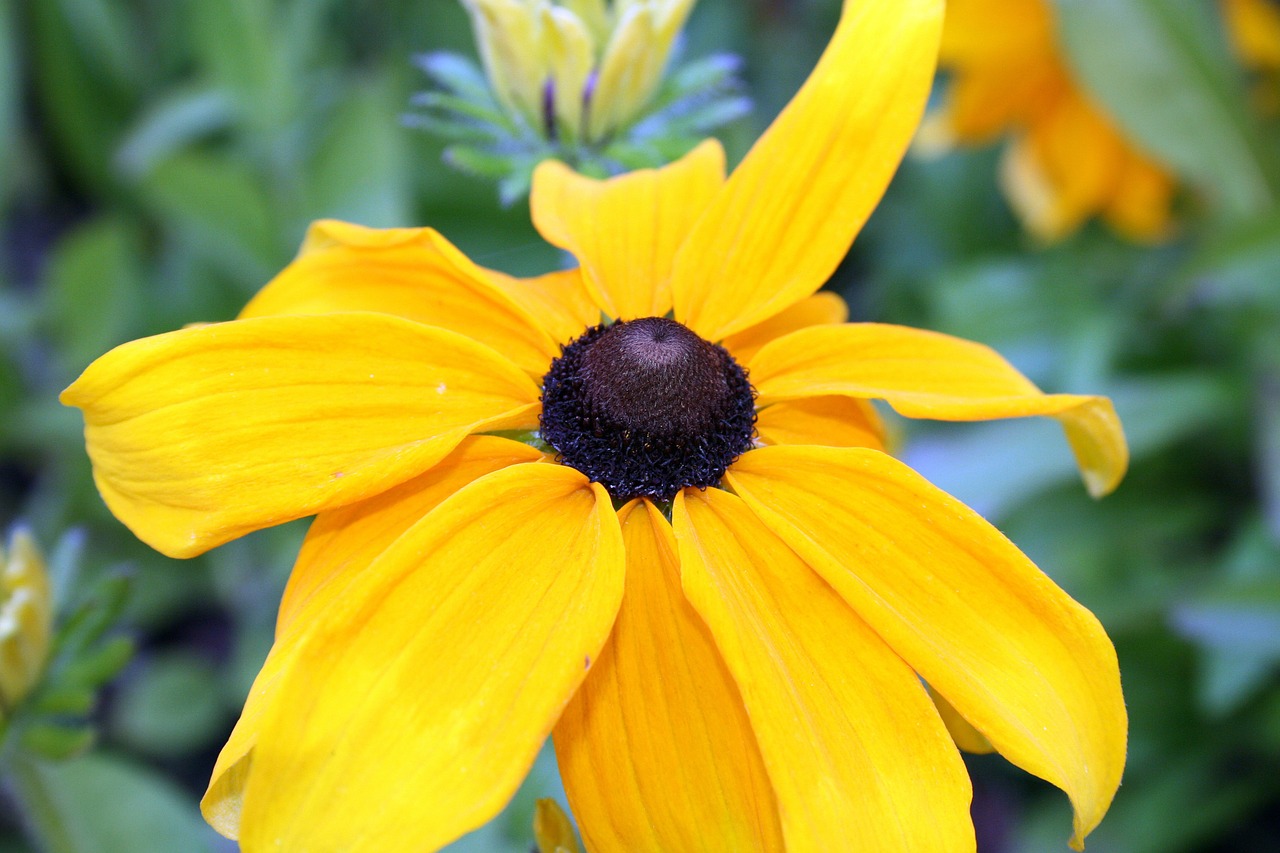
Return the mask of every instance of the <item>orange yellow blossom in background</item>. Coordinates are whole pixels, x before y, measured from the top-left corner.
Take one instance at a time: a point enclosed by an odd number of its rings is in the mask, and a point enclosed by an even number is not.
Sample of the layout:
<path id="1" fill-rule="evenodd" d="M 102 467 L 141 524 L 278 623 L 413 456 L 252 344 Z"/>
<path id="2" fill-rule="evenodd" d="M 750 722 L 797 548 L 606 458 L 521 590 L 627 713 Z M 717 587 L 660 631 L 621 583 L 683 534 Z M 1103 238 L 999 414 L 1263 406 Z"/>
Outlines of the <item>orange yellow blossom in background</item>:
<path id="1" fill-rule="evenodd" d="M 316 223 L 295 260 L 235 320 L 128 343 L 100 358 L 62 396 L 85 411 L 87 444 L 103 499 L 139 537 L 168 555 L 186 558 L 259 528 L 315 514 L 281 605 L 275 643 L 215 769 L 202 807 L 209 822 L 248 851 L 431 851 L 486 823 L 511 797 L 549 734 L 588 850 L 973 851 L 969 775 L 930 690 L 958 729 L 970 725 L 1011 762 L 1065 790 L 1075 808 L 1075 845 L 1103 819 L 1123 772 L 1127 726 L 1115 653 L 1100 625 L 981 517 L 887 454 L 873 398 L 910 417 L 963 421 L 1044 415 L 1059 419 L 1095 496 L 1116 487 L 1128 457 L 1113 407 L 1102 397 L 1044 394 L 989 348 L 936 333 L 846 321 L 842 300 L 819 292 L 884 192 L 919 122 L 931 85 L 942 22 L 942 0 L 851 0 L 812 77 L 726 181 L 721 146 L 711 140 L 672 166 L 597 183 L 552 162 L 537 170 L 531 204 L 541 234 L 579 259 L 581 268 L 522 281 L 476 266 L 431 229 L 375 231 L 336 222 Z M 670 472 L 725 437 L 703 403 L 749 407 L 746 438 L 712 488 L 682 484 Z M 553 424 L 572 438 L 632 448 L 626 460 L 597 452 L 592 464 L 630 464 L 631 487 L 591 480 L 553 449 L 508 438 Z M 551 416 L 566 398 L 582 418 Z"/>
<path id="2" fill-rule="evenodd" d="M 1080 84 L 1068 66 L 1056 28 L 1051 0 L 948 0 L 939 66 L 951 75 L 943 104 L 926 125 L 925 147 L 986 144 L 1008 134 L 1011 138 L 1001 161 L 1000 183 L 1016 214 L 1030 232 L 1047 242 L 1067 237 L 1093 216 L 1101 217 L 1120 234 L 1137 241 L 1155 241 L 1169 234 L 1175 181 L 1164 168 L 1129 139 Z"/>

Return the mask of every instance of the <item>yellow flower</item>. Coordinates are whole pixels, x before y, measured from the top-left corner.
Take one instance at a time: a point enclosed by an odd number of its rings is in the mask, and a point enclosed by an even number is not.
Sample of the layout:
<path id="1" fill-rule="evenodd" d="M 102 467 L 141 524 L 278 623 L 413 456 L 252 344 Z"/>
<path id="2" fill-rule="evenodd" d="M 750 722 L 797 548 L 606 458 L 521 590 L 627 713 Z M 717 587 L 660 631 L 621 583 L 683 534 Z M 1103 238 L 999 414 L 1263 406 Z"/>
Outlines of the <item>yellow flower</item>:
<path id="1" fill-rule="evenodd" d="M 1222 0 L 1224 13 L 1229 35 L 1237 52 L 1246 65 L 1259 70 L 1280 71 L 1280 9 L 1271 0 Z"/>
<path id="2" fill-rule="evenodd" d="M 927 147 L 988 143 L 1006 134 L 1012 137 L 1003 155 L 1000 179 L 1006 196 L 1026 228 L 1041 239 L 1053 241 L 1071 234 L 1090 218 L 1098 215 L 1118 232 L 1135 241 L 1155 241 L 1169 234 L 1174 181 L 1163 167 L 1137 148 L 1074 79 L 1061 53 L 1050 0 L 950 0 L 939 63 L 951 76 L 943 107 L 929 121 L 923 138 Z"/>
<path id="3" fill-rule="evenodd" d="M 979 516 L 885 453 L 873 398 L 908 416 L 960 421 L 1046 415 L 1060 420 L 1095 495 L 1114 488 L 1128 461 L 1120 425 L 1105 398 L 1044 394 L 986 346 L 889 324 L 847 323 L 844 303 L 818 290 L 839 263 L 895 172 L 927 101 L 941 28 L 942 0 L 851 1 L 813 75 L 727 181 L 722 148 L 712 140 L 670 166 L 597 183 L 550 162 L 535 173 L 532 215 L 545 238 L 577 256 L 581 268 L 522 282 L 475 266 L 431 229 L 374 231 L 334 222 L 315 224 L 296 259 L 248 305 L 240 319 L 128 343 L 96 361 L 62 398 L 85 411 L 87 443 L 104 500 L 142 539 L 171 556 L 191 556 L 254 529 L 315 513 L 280 609 L 276 639 L 202 801 L 207 819 L 249 852 L 433 850 L 488 821 L 511 797 L 549 733 L 588 850 L 972 851 L 969 779 L 953 739 L 922 681 L 1011 762 L 1065 790 L 1074 804 L 1076 844 L 1103 818 L 1123 772 L 1127 725 L 1114 650 L 1099 623 Z M 502 437 L 537 429 L 560 453 Z"/>
<path id="4" fill-rule="evenodd" d="M 52 611 L 50 586 L 43 558 L 29 534 L 19 529 L 10 539 L 7 553 L 0 546 L 0 720 L 5 719 L 28 694 L 42 675 L 48 656 L 51 633 Z"/>
<path id="5" fill-rule="evenodd" d="M 696 0 L 534 0 L 463 0 L 472 18 L 479 51 L 495 93 L 506 108 L 520 114 L 534 128 L 553 138 L 564 135 L 575 141 L 595 142 L 627 123 L 643 110 L 659 85 L 675 40 Z"/>

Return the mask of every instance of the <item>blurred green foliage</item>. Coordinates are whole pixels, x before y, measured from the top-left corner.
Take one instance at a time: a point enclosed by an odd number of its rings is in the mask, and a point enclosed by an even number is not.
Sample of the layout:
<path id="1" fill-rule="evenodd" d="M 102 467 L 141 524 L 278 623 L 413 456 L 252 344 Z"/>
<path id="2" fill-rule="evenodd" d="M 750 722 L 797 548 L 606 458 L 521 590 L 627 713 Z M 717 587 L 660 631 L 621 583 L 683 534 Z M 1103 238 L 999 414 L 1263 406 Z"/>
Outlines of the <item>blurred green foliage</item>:
<path id="1" fill-rule="evenodd" d="M 12 767 L 0 851 L 28 851 L 27 836 L 60 853 L 234 850 L 201 823 L 195 801 L 271 640 L 275 606 L 304 528 L 296 524 L 254 535 L 181 565 L 147 550 L 107 513 L 92 486 L 77 413 L 59 407 L 55 395 L 94 357 L 119 342 L 194 322 L 229 318 L 292 255 L 309 220 L 335 216 L 375 226 L 433 224 L 480 262 L 518 274 L 551 270 L 559 257 L 536 237 L 524 209 L 499 210 L 492 185 L 442 167 L 439 142 L 400 123 L 421 77 L 410 57 L 426 50 L 472 51 L 464 13 L 452 0 L 0 0 L 0 523 L 21 517 L 48 543 L 72 527 L 83 531 L 89 580 L 127 564 L 134 586 L 126 617 L 139 653 L 94 711 L 100 747 L 71 763 L 24 761 Z M 921 325 L 993 344 L 1048 390 L 1111 394 L 1127 426 L 1135 455 L 1131 475 L 1115 496 L 1093 503 L 1078 483 L 1065 443 L 1050 424 L 906 425 L 905 459 L 987 515 L 1105 623 L 1119 651 L 1132 724 L 1129 771 L 1111 814 L 1090 841 L 1090 851 L 1133 853 L 1274 851 L 1280 832 L 1280 502 L 1280 223 L 1276 118 L 1255 115 L 1246 78 L 1229 53 L 1212 5 L 1152 0 L 1061 0 L 1072 63 L 1121 124 L 1185 180 L 1180 235 L 1162 248 L 1133 247 L 1094 227 L 1053 248 L 1031 244 L 996 192 L 994 151 L 908 162 L 832 286 L 849 298 L 856 318 Z M 688 34 L 688 55 L 739 52 L 758 113 L 726 138 L 737 156 L 802 82 L 836 21 L 836 0 L 702 0 Z M 1064 850 L 1070 818 L 1065 797 L 990 756 L 971 760 L 983 851 Z M 528 850 L 534 796 L 563 796 L 546 755 L 508 814 L 458 845 L 458 850 Z"/>

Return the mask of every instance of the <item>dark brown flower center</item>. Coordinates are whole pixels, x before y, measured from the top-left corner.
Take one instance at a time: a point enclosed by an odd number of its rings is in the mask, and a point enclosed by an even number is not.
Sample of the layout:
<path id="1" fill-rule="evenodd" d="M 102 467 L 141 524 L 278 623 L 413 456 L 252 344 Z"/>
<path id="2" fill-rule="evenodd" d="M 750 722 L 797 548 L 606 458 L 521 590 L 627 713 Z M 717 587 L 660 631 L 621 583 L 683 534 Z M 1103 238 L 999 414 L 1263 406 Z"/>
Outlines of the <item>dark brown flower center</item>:
<path id="1" fill-rule="evenodd" d="M 754 393 L 743 370 L 723 348 L 707 342 L 675 320 L 653 317 L 594 327 L 565 347 L 543 380 L 541 436 L 560 453 L 561 461 L 604 485 L 617 501 L 638 497 L 668 500 L 687 485 L 703 488 L 718 484 L 729 464 L 751 446 L 754 423 Z"/>

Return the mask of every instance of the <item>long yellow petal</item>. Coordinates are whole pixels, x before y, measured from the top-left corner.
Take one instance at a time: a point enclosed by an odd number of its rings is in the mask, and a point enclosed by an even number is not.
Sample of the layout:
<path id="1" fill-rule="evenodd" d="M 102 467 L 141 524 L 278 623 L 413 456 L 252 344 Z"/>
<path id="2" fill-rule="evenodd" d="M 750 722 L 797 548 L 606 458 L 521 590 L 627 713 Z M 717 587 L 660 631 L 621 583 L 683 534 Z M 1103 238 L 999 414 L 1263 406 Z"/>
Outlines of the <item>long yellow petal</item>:
<path id="1" fill-rule="evenodd" d="M 228 839 L 238 837 L 244 792 L 263 713 L 275 691 L 281 675 L 293 663 L 310 621 L 333 617 L 331 608 L 344 606 L 346 589 L 398 538 L 443 501 L 478 478 L 505 467 L 538 460 L 542 455 L 525 445 L 488 435 L 465 438 L 449 456 L 423 475 L 367 500 L 320 514 L 311 525 L 281 602 L 274 645 L 252 686 L 238 722 L 218 758 L 200 808 L 211 825 Z"/>
<path id="2" fill-rule="evenodd" d="M 400 538 L 343 591 L 344 603 L 313 623 L 263 717 L 244 797 L 241 843 L 246 853 L 281 850 L 320 853 L 382 853 L 389 850 L 433 850 L 488 821 L 514 793 L 566 703 L 587 674 L 607 638 L 623 594 L 624 552 L 619 525 L 606 492 L 566 466 L 516 465 L 484 477 L 448 499 Z"/>
<path id="3" fill-rule="evenodd" d="M 864 400 L 837 396 L 807 398 L 775 403 L 760 410 L 757 417 L 757 432 L 762 443 L 770 445 L 814 445 L 848 447 L 868 447 L 880 450 L 886 450 L 886 437 L 883 423 L 871 404 Z"/>
<path id="4" fill-rule="evenodd" d="M 492 281 L 489 273 L 472 262 L 435 230 L 427 228 L 378 230 L 336 221 L 322 221 L 312 224 L 299 256 L 248 303 L 240 318 L 367 311 L 391 314 L 459 333 L 492 347 L 531 373 L 541 377 L 551 359 L 559 354 L 557 343 L 535 316 Z"/>
<path id="5" fill-rule="evenodd" d="M 1121 425 L 1109 400 L 1098 396 L 1046 395 L 995 352 L 984 345 L 933 332 L 879 323 L 806 328 L 766 345 L 749 364 L 750 375 L 761 405 L 776 401 L 830 395 L 883 399 L 906 417 L 959 421 L 996 419 L 1046 415 L 1061 421 L 1090 492 L 1097 497 L 1113 490 L 1122 479 L 1128 465 L 1128 452 Z"/>
<path id="6" fill-rule="evenodd" d="M 84 409 L 87 445 L 98 487 L 111 510 L 142 540 L 171 557 L 190 557 L 251 531 L 375 495 L 432 467 L 472 430 L 536 424 L 538 389 L 516 366 L 492 350 L 455 333 L 378 313 L 260 318 L 193 328 L 128 343 L 97 359 L 62 396 L 63 403 Z"/>
<path id="7" fill-rule="evenodd" d="M 721 344 L 741 363 L 747 363 L 768 342 L 802 328 L 818 325 L 840 324 L 848 321 L 848 307 L 843 298 L 832 292 L 827 291 L 814 294 L 799 301 L 777 314 L 764 321 L 724 339 Z"/>
<path id="8" fill-rule="evenodd" d="M 611 638 L 555 730 L 556 752 L 569 800 L 589 848 L 598 851 L 668 851 L 783 850 L 774 797 L 739 694 L 704 625 L 681 591 L 675 541 L 669 524 L 649 502 L 633 502 L 619 511 L 627 555 L 626 593 Z"/>
<path id="9" fill-rule="evenodd" d="M 558 271 L 533 278 L 523 279 L 507 276 L 492 270 L 488 270 L 491 280 L 537 319 L 538 323 L 550 333 L 558 346 L 567 344 L 585 331 L 601 322 L 600 310 L 586 288 L 581 270 L 575 269 Z"/>
<path id="10" fill-rule="evenodd" d="M 932 83 L 943 14 L 943 0 L 900 0 L 886 3 L 845 0 L 843 17 L 826 52 L 804 86 L 734 172 L 689 237 L 677 258 L 672 284 L 676 318 L 709 340 L 718 340 L 761 321 L 817 290 L 831 275 L 886 189 L 919 123 Z"/>
<path id="11" fill-rule="evenodd" d="M 915 673 L 787 546 L 767 530 L 739 498 L 715 489 L 700 492 L 688 488 L 677 497 L 673 513 L 685 593 L 705 621 L 738 685 L 778 799 L 788 851 L 860 850 L 870 853 L 974 850 L 975 840 L 969 814 L 971 786 L 959 753 Z"/>
<path id="12" fill-rule="evenodd" d="M 765 524 L 807 560 L 885 641 L 1011 762 L 1065 790 L 1075 807 L 1075 846 L 1101 821 L 1119 784 L 1125 761 L 1127 721 L 1114 648 L 1094 616 L 1071 599 L 984 519 L 887 455 L 871 450 L 780 446 L 746 453 L 730 470 L 727 480 Z"/>
<path id="13" fill-rule="evenodd" d="M 583 177 L 557 161 L 545 161 L 534 173 L 531 207 L 534 223 L 547 241 L 574 254 L 583 266 L 585 283 L 602 311 L 617 320 L 666 315 L 671 306 L 670 280 L 675 256 L 684 238 L 724 182 L 724 152 L 717 140 L 707 140 L 680 160 L 662 169 L 637 171 L 603 181 Z"/>

